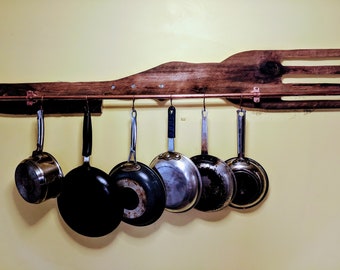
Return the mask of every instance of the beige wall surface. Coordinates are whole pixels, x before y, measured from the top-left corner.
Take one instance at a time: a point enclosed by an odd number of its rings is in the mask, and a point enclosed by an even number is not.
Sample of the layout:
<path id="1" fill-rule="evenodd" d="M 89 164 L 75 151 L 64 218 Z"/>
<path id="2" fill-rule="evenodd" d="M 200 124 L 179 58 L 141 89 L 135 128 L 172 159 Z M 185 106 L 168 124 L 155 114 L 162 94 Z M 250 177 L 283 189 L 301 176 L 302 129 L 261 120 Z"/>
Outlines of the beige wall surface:
<path id="1" fill-rule="evenodd" d="M 36 205 L 27 204 L 17 192 L 14 182 L 14 171 L 17 164 L 30 155 L 35 146 L 36 134 L 36 116 L 0 116 L 1 175 L 0 202 L 0 269 L 73 269 L 89 270 L 98 269 L 222 269 L 245 270 L 266 269 L 285 270 L 340 269 L 340 214 L 340 172 L 339 167 L 340 153 L 340 115 L 339 111 L 289 112 L 285 113 L 248 111 L 247 119 L 246 155 L 261 163 L 269 174 L 270 190 L 266 201 L 253 211 L 241 212 L 228 208 L 216 213 L 203 213 L 196 210 L 178 214 L 165 212 L 156 223 L 145 227 L 136 227 L 122 223 L 113 233 L 98 239 L 90 239 L 79 235 L 68 228 L 59 216 L 55 199 Z M 278 1 L 184 0 L 163 0 L 41 1 L 2 0 L 0 4 L 0 82 L 85 81 L 118 79 L 170 61 L 205 62 L 219 62 L 240 51 L 257 49 L 340 48 L 339 24 L 340 1 L 332 0 L 315 1 L 299 0 Z M 102 115 L 93 117 L 93 152 L 91 164 L 107 172 L 115 165 L 127 159 L 130 140 L 129 130 L 131 101 L 105 101 Z M 82 116 L 46 116 L 45 150 L 56 156 L 65 174 L 81 163 L 81 136 Z M 138 113 L 138 138 L 137 157 L 141 162 L 148 163 L 167 148 L 166 129 L 166 114 L 168 103 L 160 104 L 152 100 L 135 100 Z M 209 111 L 209 152 L 223 159 L 236 156 L 236 108 L 219 99 L 208 99 L 207 104 Z M 176 149 L 190 157 L 200 152 L 200 120 L 201 100 L 175 100 L 178 115 Z"/>

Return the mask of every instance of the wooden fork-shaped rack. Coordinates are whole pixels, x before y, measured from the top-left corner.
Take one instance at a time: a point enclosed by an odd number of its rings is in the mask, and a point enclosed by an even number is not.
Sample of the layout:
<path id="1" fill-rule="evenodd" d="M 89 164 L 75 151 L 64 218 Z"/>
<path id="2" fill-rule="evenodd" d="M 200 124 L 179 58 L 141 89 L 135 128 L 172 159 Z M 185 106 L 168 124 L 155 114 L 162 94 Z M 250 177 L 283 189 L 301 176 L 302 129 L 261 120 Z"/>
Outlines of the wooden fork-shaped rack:
<path id="1" fill-rule="evenodd" d="M 209 97 L 224 98 L 233 104 L 250 109 L 271 110 L 277 110 L 282 111 L 289 110 L 340 109 L 340 49 L 300 49 L 298 50 L 255 50 L 238 53 L 219 63 L 201 63 L 169 62 L 131 76 L 111 81 L 73 82 L 11 83 L 0 83 L 0 113 L 20 114 L 35 113 L 34 105 L 40 100 L 44 100 L 44 107 L 47 113 L 64 113 L 83 112 L 83 99 L 92 100 L 92 111 L 100 111 L 102 99 L 146 99 L 195 98 Z"/>

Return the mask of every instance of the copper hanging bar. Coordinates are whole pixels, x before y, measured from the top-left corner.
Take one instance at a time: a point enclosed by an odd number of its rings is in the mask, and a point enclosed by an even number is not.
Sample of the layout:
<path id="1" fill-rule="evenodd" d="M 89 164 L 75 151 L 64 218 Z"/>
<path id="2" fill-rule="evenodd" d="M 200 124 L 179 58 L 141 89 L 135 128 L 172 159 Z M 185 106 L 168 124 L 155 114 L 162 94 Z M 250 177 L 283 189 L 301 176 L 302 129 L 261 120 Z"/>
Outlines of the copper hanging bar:
<path id="1" fill-rule="evenodd" d="M 97 99 L 105 100 L 110 99 L 172 99 L 203 98 L 241 98 L 239 97 L 246 98 L 250 98 L 254 97 L 255 93 L 245 93 L 240 95 L 239 93 L 226 93 L 222 94 L 155 94 L 133 95 L 129 94 L 125 95 L 67 95 L 63 96 L 47 95 L 36 95 L 32 98 L 28 98 L 31 100 L 38 100 L 43 99 L 47 100 L 49 99 L 54 100 L 58 99 L 59 100 L 74 100 Z M 27 97 L 23 96 L 0 96 L 0 100 L 27 100 Z M 272 96 L 271 94 L 266 94 L 267 98 L 268 97 Z M 273 96 L 277 95 L 273 93 Z"/>

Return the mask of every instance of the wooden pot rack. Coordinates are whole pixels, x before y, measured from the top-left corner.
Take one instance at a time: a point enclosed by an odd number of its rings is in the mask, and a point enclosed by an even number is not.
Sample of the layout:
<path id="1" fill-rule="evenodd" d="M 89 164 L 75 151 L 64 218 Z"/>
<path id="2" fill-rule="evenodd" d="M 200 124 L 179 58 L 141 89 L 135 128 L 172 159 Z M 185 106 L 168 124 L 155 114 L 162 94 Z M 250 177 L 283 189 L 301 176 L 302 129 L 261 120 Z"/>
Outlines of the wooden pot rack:
<path id="1" fill-rule="evenodd" d="M 65 114 L 83 112 L 83 102 L 86 98 L 91 103 L 91 111 L 96 112 L 101 112 L 102 99 L 164 99 L 187 98 L 224 98 L 235 105 L 251 109 L 278 111 L 297 110 L 332 109 L 340 109 L 340 103 L 340 82 L 321 82 L 325 79 L 340 78 L 340 65 L 320 65 L 326 60 L 340 60 L 340 49 L 300 49 L 298 50 L 255 50 L 238 53 L 219 63 L 201 63 L 169 62 L 131 76 L 111 81 L 77 82 L 8 83 L 0 83 L 0 113 L 9 114 L 27 114 L 36 113 L 38 101 L 43 101 L 45 113 L 57 113 Z M 294 82 L 295 79 L 320 79 L 316 82 Z M 301 61 L 303 65 L 291 64 L 292 61 Z M 293 82 L 289 82 L 290 78 Z"/>

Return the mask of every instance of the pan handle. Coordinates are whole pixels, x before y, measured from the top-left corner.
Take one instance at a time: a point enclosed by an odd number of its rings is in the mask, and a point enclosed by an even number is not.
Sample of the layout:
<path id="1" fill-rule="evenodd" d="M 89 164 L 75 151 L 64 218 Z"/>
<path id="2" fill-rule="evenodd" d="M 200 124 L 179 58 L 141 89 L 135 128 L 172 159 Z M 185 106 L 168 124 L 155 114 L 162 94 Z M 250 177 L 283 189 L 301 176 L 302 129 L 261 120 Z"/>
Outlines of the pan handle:
<path id="1" fill-rule="evenodd" d="M 86 104 L 84 113 L 83 128 L 83 141 L 82 154 L 84 158 L 84 162 L 89 162 L 89 158 L 92 152 L 92 128 L 91 115 L 88 102 Z"/>
<path id="2" fill-rule="evenodd" d="M 207 117 L 208 113 L 205 107 L 204 109 L 203 107 L 202 112 L 202 128 L 201 141 L 201 154 L 203 155 L 207 155 L 208 153 L 208 134 Z"/>
<path id="3" fill-rule="evenodd" d="M 176 111 L 175 107 L 171 105 L 168 109 L 168 151 L 170 152 L 174 152 L 174 141 L 176 129 Z"/>
<path id="4" fill-rule="evenodd" d="M 137 111 L 133 108 L 131 112 L 131 139 L 130 152 L 128 158 L 128 162 L 134 161 L 132 162 L 137 163 L 136 155 L 136 151 L 137 133 Z"/>
<path id="5" fill-rule="evenodd" d="M 246 121 L 245 123 L 246 116 L 246 112 L 243 108 L 239 110 L 237 110 L 237 116 L 238 134 L 238 138 L 237 136 L 238 142 L 238 158 L 244 158 L 245 146 L 245 131 Z"/>
<path id="6" fill-rule="evenodd" d="M 34 156 L 38 154 L 42 153 L 43 149 L 44 139 L 44 118 L 43 109 L 39 109 L 37 112 L 37 129 L 38 133 L 37 140 L 37 147 L 35 151 L 34 150 L 32 155 Z"/>

